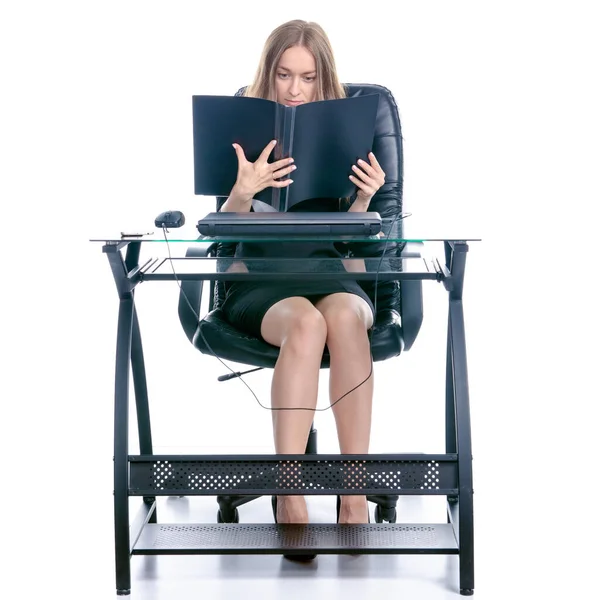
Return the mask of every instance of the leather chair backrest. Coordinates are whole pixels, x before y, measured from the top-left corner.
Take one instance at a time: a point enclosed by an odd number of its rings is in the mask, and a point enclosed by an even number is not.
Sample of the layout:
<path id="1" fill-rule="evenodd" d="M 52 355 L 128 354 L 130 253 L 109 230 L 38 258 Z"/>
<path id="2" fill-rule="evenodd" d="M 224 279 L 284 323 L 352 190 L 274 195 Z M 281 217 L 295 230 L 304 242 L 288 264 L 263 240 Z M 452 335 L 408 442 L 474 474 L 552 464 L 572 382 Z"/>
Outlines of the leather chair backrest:
<path id="1" fill-rule="evenodd" d="M 398 108 L 391 91 L 381 85 L 367 84 L 344 84 L 348 97 L 364 95 L 376 93 L 380 95 L 372 150 L 386 175 L 384 184 L 374 196 L 369 206 L 369 210 L 378 212 L 384 219 L 393 218 L 402 213 L 403 203 L 403 167 L 402 134 Z M 364 243 L 347 244 L 348 254 L 360 257 L 380 257 L 385 248 L 386 260 L 394 261 L 400 254 L 403 244 L 392 242 Z M 377 309 L 392 308 L 401 313 L 399 281 L 377 282 Z M 226 290 L 224 282 L 218 280 L 214 287 L 213 308 L 219 308 L 224 303 Z M 234 256 L 236 243 L 220 243 L 217 247 L 217 256 L 221 257 Z M 375 282 L 365 281 L 360 283 L 372 300 L 374 299 Z M 227 198 L 217 196 L 217 210 L 220 210 Z M 394 229 L 402 236 L 402 221 L 399 217 Z M 241 88 L 235 95 L 241 95 L 246 88 Z"/>

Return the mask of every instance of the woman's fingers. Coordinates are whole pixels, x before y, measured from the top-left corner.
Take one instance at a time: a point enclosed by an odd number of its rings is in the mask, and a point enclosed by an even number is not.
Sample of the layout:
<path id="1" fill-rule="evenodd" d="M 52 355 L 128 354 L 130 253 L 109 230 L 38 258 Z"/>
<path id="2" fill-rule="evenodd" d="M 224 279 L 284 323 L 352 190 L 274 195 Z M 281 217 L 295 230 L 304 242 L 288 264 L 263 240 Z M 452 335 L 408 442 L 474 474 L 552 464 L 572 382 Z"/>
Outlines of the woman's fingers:
<path id="1" fill-rule="evenodd" d="M 349 176 L 349 177 L 354 184 L 360 189 L 368 194 L 373 195 L 377 189 L 354 176 Z"/>
<path id="2" fill-rule="evenodd" d="M 377 189 L 382 186 L 385 181 L 385 175 L 373 153 L 369 153 L 369 158 L 371 165 L 361 159 L 357 161 L 358 167 L 357 165 L 353 165 L 354 176 L 350 176 L 350 179 L 356 183 L 356 181 L 360 181 Z"/>
<path id="3" fill-rule="evenodd" d="M 359 168 L 365 171 L 368 175 L 373 176 L 376 174 L 376 170 L 369 164 L 361 159 L 360 158 L 357 162 Z"/>
<path id="4" fill-rule="evenodd" d="M 383 174 L 385 175 L 382 170 L 380 165 L 377 160 L 373 152 L 370 152 L 369 155 L 369 159 L 372 165 L 377 169 L 377 168 L 382 171 Z"/>
<path id="5" fill-rule="evenodd" d="M 290 173 L 296 169 L 296 165 L 292 165 L 285 168 L 274 171 L 273 172 L 273 176 L 272 174 L 273 179 L 278 179 L 281 177 Z"/>
<path id="6" fill-rule="evenodd" d="M 368 182 L 369 178 L 369 176 L 355 165 L 353 165 L 352 168 L 356 177 L 357 175 L 362 181 L 367 182 Z"/>
<path id="7" fill-rule="evenodd" d="M 287 179 L 283 181 L 273 181 L 273 182 L 272 186 L 275 187 L 280 188 L 289 186 L 294 181 L 291 179 Z"/>
<path id="8" fill-rule="evenodd" d="M 268 159 L 276 144 L 276 140 L 272 140 L 264 149 L 257 160 L 257 162 L 262 162 L 266 163 Z"/>
<path id="9" fill-rule="evenodd" d="M 351 166 L 354 174 L 349 176 L 350 180 L 356 185 L 358 189 L 357 198 L 370 200 L 382 186 L 385 182 L 385 175 L 374 154 L 370 151 L 369 156 L 370 164 L 360 159 L 358 160 L 357 165 Z"/>
<path id="10" fill-rule="evenodd" d="M 238 158 L 238 181 L 243 180 L 245 188 L 253 189 L 259 192 L 269 186 L 278 187 L 285 187 L 291 184 L 293 180 L 276 181 L 295 170 L 296 166 L 292 164 L 294 159 L 290 158 L 281 159 L 272 163 L 268 163 L 268 159 L 276 145 L 276 140 L 272 140 L 263 150 L 260 155 L 254 163 L 249 163 L 241 146 L 236 143 L 232 144 Z"/>
<path id="11" fill-rule="evenodd" d="M 236 153 L 238 159 L 238 163 L 241 164 L 247 162 L 244 151 L 240 145 L 234 143 L 232 145 Z"/>
<path id="12" fill-rule="evenodd" d="M 293 163 L 295 159 L 291 158 L 285 158 L 274 162 L 270 164 L 270 165 L 273 170 L 277 170 L 285 167 Z"/>

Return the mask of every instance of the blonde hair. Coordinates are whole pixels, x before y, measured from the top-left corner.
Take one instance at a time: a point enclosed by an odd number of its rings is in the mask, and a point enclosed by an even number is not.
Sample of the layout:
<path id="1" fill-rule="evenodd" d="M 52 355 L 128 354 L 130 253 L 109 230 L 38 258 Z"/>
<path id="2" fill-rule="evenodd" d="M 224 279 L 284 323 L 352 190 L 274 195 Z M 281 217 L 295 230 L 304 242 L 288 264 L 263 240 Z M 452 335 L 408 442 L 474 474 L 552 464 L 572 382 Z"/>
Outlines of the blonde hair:
<path id="1" fill-rule="evenodd" d="M 275 87 L 276 71 L 283 54 L 287 49 L 297 46 L 303 47 L 310 51 L 315 60 L 317 73 L 316 78 L 317 91 L 314 100 L 318 101 L 343 98 L 347 96 L 346 90 L 338 79 L 332 48 L 326 33 L 317 23 L 300 20 L 292 20 L 281 25 L 271 32 L 265 43 L 260 62 L 253 83 L 247 87 L 243 95 L 250 97 L 262 98 L 276 101 L 276 91 Z"/>

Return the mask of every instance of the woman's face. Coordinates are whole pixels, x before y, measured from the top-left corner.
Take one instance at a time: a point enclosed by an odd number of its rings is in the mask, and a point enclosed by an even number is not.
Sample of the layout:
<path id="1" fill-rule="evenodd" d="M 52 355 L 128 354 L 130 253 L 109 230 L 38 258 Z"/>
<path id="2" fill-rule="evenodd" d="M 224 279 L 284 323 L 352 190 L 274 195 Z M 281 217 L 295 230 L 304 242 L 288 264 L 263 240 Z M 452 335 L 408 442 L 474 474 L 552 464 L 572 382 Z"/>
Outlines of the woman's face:
<path id="1" fill-rule="evenodd" d="M 276 70 L 276 82 L 277 102 L 290 106 L 296 106 L 301 103 L 312 102 L 316 95 L 316 87 L 317 76 L 315 59 L 311 52 L 304 47 L 296 46 L 287 49 L 282 55 Z"/>

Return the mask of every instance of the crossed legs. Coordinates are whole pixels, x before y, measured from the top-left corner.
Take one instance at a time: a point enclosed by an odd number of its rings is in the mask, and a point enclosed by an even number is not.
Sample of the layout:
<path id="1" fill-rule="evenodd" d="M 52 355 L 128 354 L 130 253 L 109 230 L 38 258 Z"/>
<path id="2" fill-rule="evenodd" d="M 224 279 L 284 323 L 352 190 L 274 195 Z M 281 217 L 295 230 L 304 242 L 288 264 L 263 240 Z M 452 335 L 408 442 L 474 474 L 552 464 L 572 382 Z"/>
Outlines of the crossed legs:
<path id="1" fill-rule="evenodd" d="M 372 326 L 372 313 L 367 303 L 360 297 L 349 293 L 337 293 L 326 296 L 314 305 L 305 298 L 295 297 L 285 299 L 272 306 L 266 313 L 261 326 L 261 334 L 266 341 L 281 348 L 272 382 L 272 407 L 278 409 L 272 412 L 275 447 L 278 454 L 304 454 L 317 400 L 318 381 L 321 358 L 326 343 L 331 357 L 330 374 L 330 395 L 332 403 L 365 380 L 371 369 L 371 359 L 367 331 Z M 341 454 L 367 453 L 369 446 L 373 389 L 373 374 L 369 379 L 333 406 Z M 277 522 L 308 522 L 306 503 L 303 496 L 279 496 Z M 367 522 L 367 507 L 366 496 L 342 496 L 340 523 Z M 284 410 L 288 408 L 301 408 L 305 410 Z"/>

